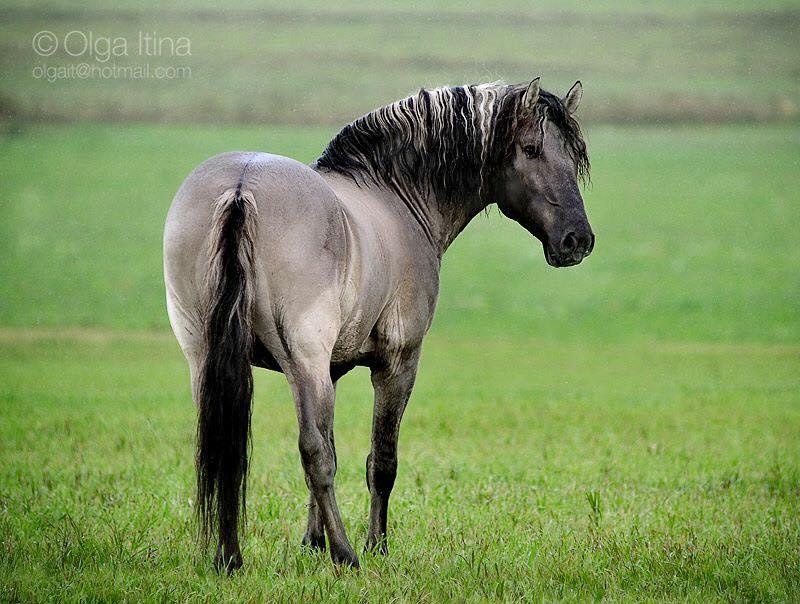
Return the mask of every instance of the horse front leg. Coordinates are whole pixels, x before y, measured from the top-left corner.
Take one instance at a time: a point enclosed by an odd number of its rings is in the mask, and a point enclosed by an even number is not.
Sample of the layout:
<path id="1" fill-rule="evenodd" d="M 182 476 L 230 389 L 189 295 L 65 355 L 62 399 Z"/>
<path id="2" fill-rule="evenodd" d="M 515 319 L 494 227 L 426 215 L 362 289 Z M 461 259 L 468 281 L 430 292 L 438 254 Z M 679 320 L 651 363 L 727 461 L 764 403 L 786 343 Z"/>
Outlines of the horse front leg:
<path id="1" fill-rule="evenodd" d="M 371 497 L 368 538 L 367 538 L 366 550 L 376 550 L 383 554 L 387 553 L 388 548 L 386 536 L 389 498 L 394 485 L 397 471 L 397 445 L 401 420 L 413 387 L 417 371 L 420 348 L 399 353 L 398 359 L 373 365 L 371 377 L 375 395 L 371 445 L 371 451 L 366 462 L 366 478 Z"/>
<path id="2" fill-rule="evenodd" d="M 308 516 L 307 523 L 307 527 L 302 539 L 301 544 L 305 547 L 322 551 L 326 550 L 326 544 L 324 530 L 324 523 L 320 508 L 316 501 L 311 485 L 308 483 L 309 491 Z"/>

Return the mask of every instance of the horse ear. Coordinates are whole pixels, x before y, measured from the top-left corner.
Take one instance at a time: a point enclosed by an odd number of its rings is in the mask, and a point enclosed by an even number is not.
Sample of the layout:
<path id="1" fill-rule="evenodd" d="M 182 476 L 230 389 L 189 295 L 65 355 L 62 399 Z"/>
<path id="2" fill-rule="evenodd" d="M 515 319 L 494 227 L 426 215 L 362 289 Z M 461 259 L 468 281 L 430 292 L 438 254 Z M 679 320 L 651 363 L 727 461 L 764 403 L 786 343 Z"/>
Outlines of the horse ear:
<path id="1" fill-rule="evenodd" d="M 531 81 L 523 97 L 522 105 L 526 113 L 533 113 L 539 97 L 540 89 L 540 78 L 538 77 Z"/>
<path id="2" fill-rule="evenodd" d="M 575 113 L 582 99 L 582 83 L 577 80 L 567 93 L 563 100 L 565 107 L 569 114 Z"/>

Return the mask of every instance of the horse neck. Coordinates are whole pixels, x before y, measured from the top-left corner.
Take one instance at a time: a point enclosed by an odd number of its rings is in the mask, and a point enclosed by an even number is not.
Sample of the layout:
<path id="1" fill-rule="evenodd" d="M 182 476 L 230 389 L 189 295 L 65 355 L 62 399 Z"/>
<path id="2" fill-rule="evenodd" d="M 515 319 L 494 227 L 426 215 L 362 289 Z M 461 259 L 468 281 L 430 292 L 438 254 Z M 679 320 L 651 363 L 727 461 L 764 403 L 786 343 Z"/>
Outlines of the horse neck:
<path id="1" fill-rule="evenodd" d="M 457 200 L 441 200 L 432 195 L 422 195 L 415 190 L 411 191 L 402 190 L 401 192 L 392 192 L 392 203 L 402 204 L 408 209 L 410 218 L 418 224 L 439 257 L 441 257 L 455 239 L 478 213 L 485 209 L 486 205 L 480 198 L 478 192 L 465 194 Z"/>

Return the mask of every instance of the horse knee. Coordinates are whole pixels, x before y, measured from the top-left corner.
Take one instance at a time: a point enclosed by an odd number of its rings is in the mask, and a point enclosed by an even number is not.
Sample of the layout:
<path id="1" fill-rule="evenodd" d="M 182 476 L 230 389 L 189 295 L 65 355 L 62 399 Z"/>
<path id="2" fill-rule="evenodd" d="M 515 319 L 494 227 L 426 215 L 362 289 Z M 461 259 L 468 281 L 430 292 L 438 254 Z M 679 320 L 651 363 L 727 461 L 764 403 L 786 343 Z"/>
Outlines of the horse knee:
<path id="1" fill-rule="evenodd" d="M 397 460 L 395 456 L 387 457 L 377 456 L 370 452 L 367 458 L 367 482 L 369 490 L 381 495 L 388 495 L 392 490 L 396 479 L 397 471 Z"/>

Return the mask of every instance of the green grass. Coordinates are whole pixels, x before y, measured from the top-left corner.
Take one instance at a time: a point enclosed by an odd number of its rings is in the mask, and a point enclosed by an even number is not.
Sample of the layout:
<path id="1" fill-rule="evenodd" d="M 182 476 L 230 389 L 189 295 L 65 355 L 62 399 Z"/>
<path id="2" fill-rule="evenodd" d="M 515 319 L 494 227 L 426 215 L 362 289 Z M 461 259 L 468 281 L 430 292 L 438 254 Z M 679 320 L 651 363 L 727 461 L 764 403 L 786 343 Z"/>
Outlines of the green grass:
<path id="1" fill-rule="evenodd" d="M 797 192 L 800 188 L 800 127 L 652 128 L 639 129 L 590 127 L 588 137 L 594 164 L 593 184 L 585 193 L 589 215 L 597 235 L 597 253 L 586 263 L 571 270 L 553 270 L 543 262 L 540 244 L 493 209 L 488 217 L 479 216 L 444 258 L 442 298 L 434 328 L 450 334 L 490 336 L 508 333 L 562 340 L 695 340 L 800 344 L 800 296 Z M 199 162 L 214 153 L 232 149 L 270 150 L 311 162 L 334 131 L 294 127 L 227 128 L 82 125 L 29 129 L 17 136 L 0 139 L 0 168 L 5 175 L 0 231 L 0 325 L 74 325 L 145 329 L 168 328 L 163 299 L 161 252 L 162 225 L 170 200 L 185 175 Z"/>
<path id="2" fill-rule="evenodd" d="M 795 599 L 800 589 L 800 493 L 798 377 L 800 348 L 762 345 L 569 345 L 533 339 L 476 340 L 432 335 L 426 347 L 420 377 L 402 432 L 400 473 L 391 510 L 391 552 L 386 560 L 363 555 L 361 573 L 337 572 L 326 557 L 300 551 L 306 496 L 297 450 L 293 404 L 282 376 L 258 372 L 254 413 L 254 447 L 244 571 L 231 579 L 213 575 L 209 558 L 197 555 L 191 526 L 193 412 L 181 355 L 168 336 L 4 332 L 0 353 L 2 375 L 0 505 L 0 594 L 8 600 L 170 600 L 293 601 L 322 597 L 336 600 L 587 599 L 709 599 L 769 601 Z M 364 372 L 343 380 L 337 409 L 338 497 L 351 538 L 360 550 L 365 540 L 368 500 L 362 471 L 368 449 L 371 396 Z"/>
<path id="3" fill-rule="evenodd" d="M 216 576 L 192 539 L 194 415 L 185 363 L 167 328 L 161 280 L 161 225 L 172 194 L 191 167 L 214 152 L 236 148 L 265 149 L 311 161 L 330 135 L 331 129 L 279 127 L 80 126 L 28 127 L 0 139 L 2 174 L 0 238 L 0 601 L 94 601 L 507 600 L 797 600 L 800 589 L 800 262 L 797 241 L 800 133 L 799 127 L 588 128 L 595 175 L 585 201 L 599 241 L 592 257 L 575 269 L 555 270 L 546 267 L 538 243 L 495 211 L 471 225 L 445 257 L 440 304 L 401 435 L 400 472 L 390 513 L 391 551 L 387 559 L 364 556 L 362 572 L 336 571 L 325 557 L 300 551 L 306 503 L 292 399 L 281 375 L 256 372 L 254 446 L 244 570 L 233 578 Z M 337 404 L 337 494 L 351 538 L 359 551 L 365 542 L 368 499 L 363 474 L 369 443 L 371 392 L 365 370 L 342 380 Z"/>
<path id="4" fill-rule="evenodd" d="M 575 1 L 534 3 L 519 1 L 471 3 L 469 9 L 454 2 L 395 4 L 352 1 L 336 6 L 316 0 L 296 1 L 290 10 L 276 2 L 236 4 L 227 1 L 210 7 L 187 0 L 166 7 L 155 2 L 125 4 L 112 10 L 98 1 L 75 7 L 73 2 L 13 0 L 6 9 L 7 18 L 0 39 L 0 67 L 6 75 L 0 86 L 0 116 L 43 121 L 187 121 L 339 124 L 424 86 L 494 81 L 523 82 L 541 74 L 544 88 L 563 94 L 577 78 L 586 86 L 586 118 L 610 122 L 719 121 L 798 121 L 800 88 L 797 67 L 800 56 L 800 5 L 797 0 L 757 3 L 728 0 L 708 7 L 688 2 L 579 3 Z M 83 63 L 98 67 L 148 65 L 191 69 L 176 79 L 143 79 L 95 74 L 88 79 L 73 77 L 51 80 L 34 76 L 34 69 L 74 66 Z M 146 56 L 139 51 L 139 32 L 189 39 L 191 56 Z M 54 32 L 62 45 L 52 56 L 38 57 L 31 46 L 34 35 L 43 29 Z M 74 37 L 70 56 L 63 47 L 66 34 L 77 30 L 102 41 L 94 57 L 79 53 L 81 40 Z M 125 56 L 104 57 L 103 38 L 126 40 Z"/>

